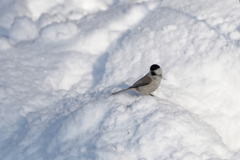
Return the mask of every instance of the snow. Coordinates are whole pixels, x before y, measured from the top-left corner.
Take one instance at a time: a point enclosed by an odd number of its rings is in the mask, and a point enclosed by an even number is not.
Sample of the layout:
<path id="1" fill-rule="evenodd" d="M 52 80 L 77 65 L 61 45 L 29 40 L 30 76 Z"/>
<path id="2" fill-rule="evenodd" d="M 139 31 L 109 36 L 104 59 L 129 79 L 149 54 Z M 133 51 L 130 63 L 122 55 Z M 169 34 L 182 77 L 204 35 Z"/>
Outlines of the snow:
<path id="1" fill-rule="evenodd" d="M 8 39 L 4 37 L 0 37 L 0 50 L 4 50 L 9 49 L 11 48 L 11 44 L 9 43 Z"/>
<path id="2" fill-rule="evenodd" d="M 66 40 L 76 35 L 78 30 L 77 26 L 73 23 L 65 23 L 62 22 L 58 23 L 54 23 L 45 27 L 40 31 L 41 33 L 41 38 L 46 41 L 57 41 Z"/>
<path id="3" fill-rule="evenodd" d="M 16 17 L 10 29 L 9 34 L 9 39 L 12 44 L 16 44 L 20 42 L 28 41 L 32 41 L 36 38 L 38 37 L 38 31 L 37 27 L 33 21 L 30 18 L 26 17 L 20 17 L 22 18 Z"/>
<path id="4" fill-rule="evenodd" d="M 63 160 L 71 159 L 112 160 L 124 159 L 143 160 L 171 160 L 194 160 L 219 159 L 236 160 L 240 159 L 240 74 L 240 54 L 240 9 L 239 2 L 231 0 L 213 1 L 201 0 L 192 2 L 184 0 L 173 1 L 123 0 L 73 0 L 69 1 L 59 0 L 46 1 L 26 0 L 22 1 L 14 0 L 1 0 L 0 7 L 0 145 L 0 160 L 48 159 Z M 111 93 L 126 88 L 148 72 L 151 64 L 159 64 L 163 71 L 163 78 L 159 89 L 153 93 L 156 97 L 148 96 L 141 96 L 131 91 L 112 96 Z"/>

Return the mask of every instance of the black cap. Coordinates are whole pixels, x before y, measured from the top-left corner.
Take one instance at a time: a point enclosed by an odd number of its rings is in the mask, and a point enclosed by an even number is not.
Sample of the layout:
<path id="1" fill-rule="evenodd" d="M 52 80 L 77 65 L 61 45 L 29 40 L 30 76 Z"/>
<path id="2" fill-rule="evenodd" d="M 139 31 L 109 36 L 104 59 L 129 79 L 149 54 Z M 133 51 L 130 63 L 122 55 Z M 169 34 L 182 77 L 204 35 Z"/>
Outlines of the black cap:
<path id="1" fill-rule="evenodd" d="M 153 64 L 150 68 L 151 71 L 153 71 L 159 68 L 160 68 L 160 66 L 156 64 Z"/>

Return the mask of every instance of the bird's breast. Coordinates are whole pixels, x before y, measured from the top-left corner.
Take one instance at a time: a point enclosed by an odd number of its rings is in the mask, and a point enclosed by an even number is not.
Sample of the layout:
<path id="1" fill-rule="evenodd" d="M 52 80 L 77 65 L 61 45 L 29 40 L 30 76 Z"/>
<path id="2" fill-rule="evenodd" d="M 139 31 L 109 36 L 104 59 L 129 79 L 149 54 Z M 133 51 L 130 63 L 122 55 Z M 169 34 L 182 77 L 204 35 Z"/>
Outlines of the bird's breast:
<path id="1" fill-rule="evenodd" d="M 153 80 L 155 81 L 151 81 L 153 82 L 148 85 L 144 86 L 142 86 L 138 87 L 138 89 L 139 93 L 144 95 L 148 95 L 155 91 L 159 86 L 160 85 L 160 81 L 159 81 Z"/>

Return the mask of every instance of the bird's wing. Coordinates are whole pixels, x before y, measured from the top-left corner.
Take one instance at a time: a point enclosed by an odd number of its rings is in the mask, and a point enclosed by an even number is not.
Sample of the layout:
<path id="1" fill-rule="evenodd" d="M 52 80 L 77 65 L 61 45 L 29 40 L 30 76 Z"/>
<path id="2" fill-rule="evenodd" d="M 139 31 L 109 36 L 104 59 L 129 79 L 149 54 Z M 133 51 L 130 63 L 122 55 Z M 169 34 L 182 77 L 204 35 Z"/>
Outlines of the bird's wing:
<path id="1" fill-rule="evenodd" d="M 153 81 L 151 77 L 150 79 L 150 77 L 148 74 L 146 75 L 140 79 L 131 86 L 128 88 L 135 88 L 140 86 L 144 86 L 149 84 Z"/>

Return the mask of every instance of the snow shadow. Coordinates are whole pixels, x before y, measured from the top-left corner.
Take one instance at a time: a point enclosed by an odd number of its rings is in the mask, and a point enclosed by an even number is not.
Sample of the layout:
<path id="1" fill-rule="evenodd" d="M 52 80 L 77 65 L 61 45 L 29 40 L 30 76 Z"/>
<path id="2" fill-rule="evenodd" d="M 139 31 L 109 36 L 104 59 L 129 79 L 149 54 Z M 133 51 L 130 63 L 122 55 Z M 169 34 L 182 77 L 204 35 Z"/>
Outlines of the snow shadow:
<path id="1" fill-rule="evenodd" d="M 92 88 L 93 88 L 101 81 L 103 76 L 105 72 L 105 68 L 107 61 L 109 53 L 107 52 L 98 57 L 96 61 L 95 61 L 93 66 L 92 75 L 94 79 L 93 78 Z"/>
<path id="2" fill-rule="evenodd" d="M 60 128 L 61 130 L 62 123 L 66 120 L 68 116 L 64 116 L 60 118 L 51 123 L 50 123 L 48 127 L 47 126 L 44 132 L 39 136 L 39 140 L 41 144 L 41 148 L 38 151 L 41 157 L 43 157 L 45 159 L 50 159 L 55 157 L 57 153 L 57 149 L 56 149 L 51 152 L 47 151 L 49 144 L 56 135 L 56 134 Z"/>
<path id="3" fill-rule="evenodd" d="M 26 137 L 27 133 L 29 130 L 28 125 L 27 127 L 27 122 L 26 118 L 22 117 L 19 117 L 17 120 L 18 125 L 19 125 L 18 129 L 10 134 L 10 136 L 1 143 L 0 146 L 1 154 L 0 159 L 6 158 L 10 153 L 12 151 L 8 149 L 10 148 L 18 149 L 18 144 L 23 141 Z"/>

